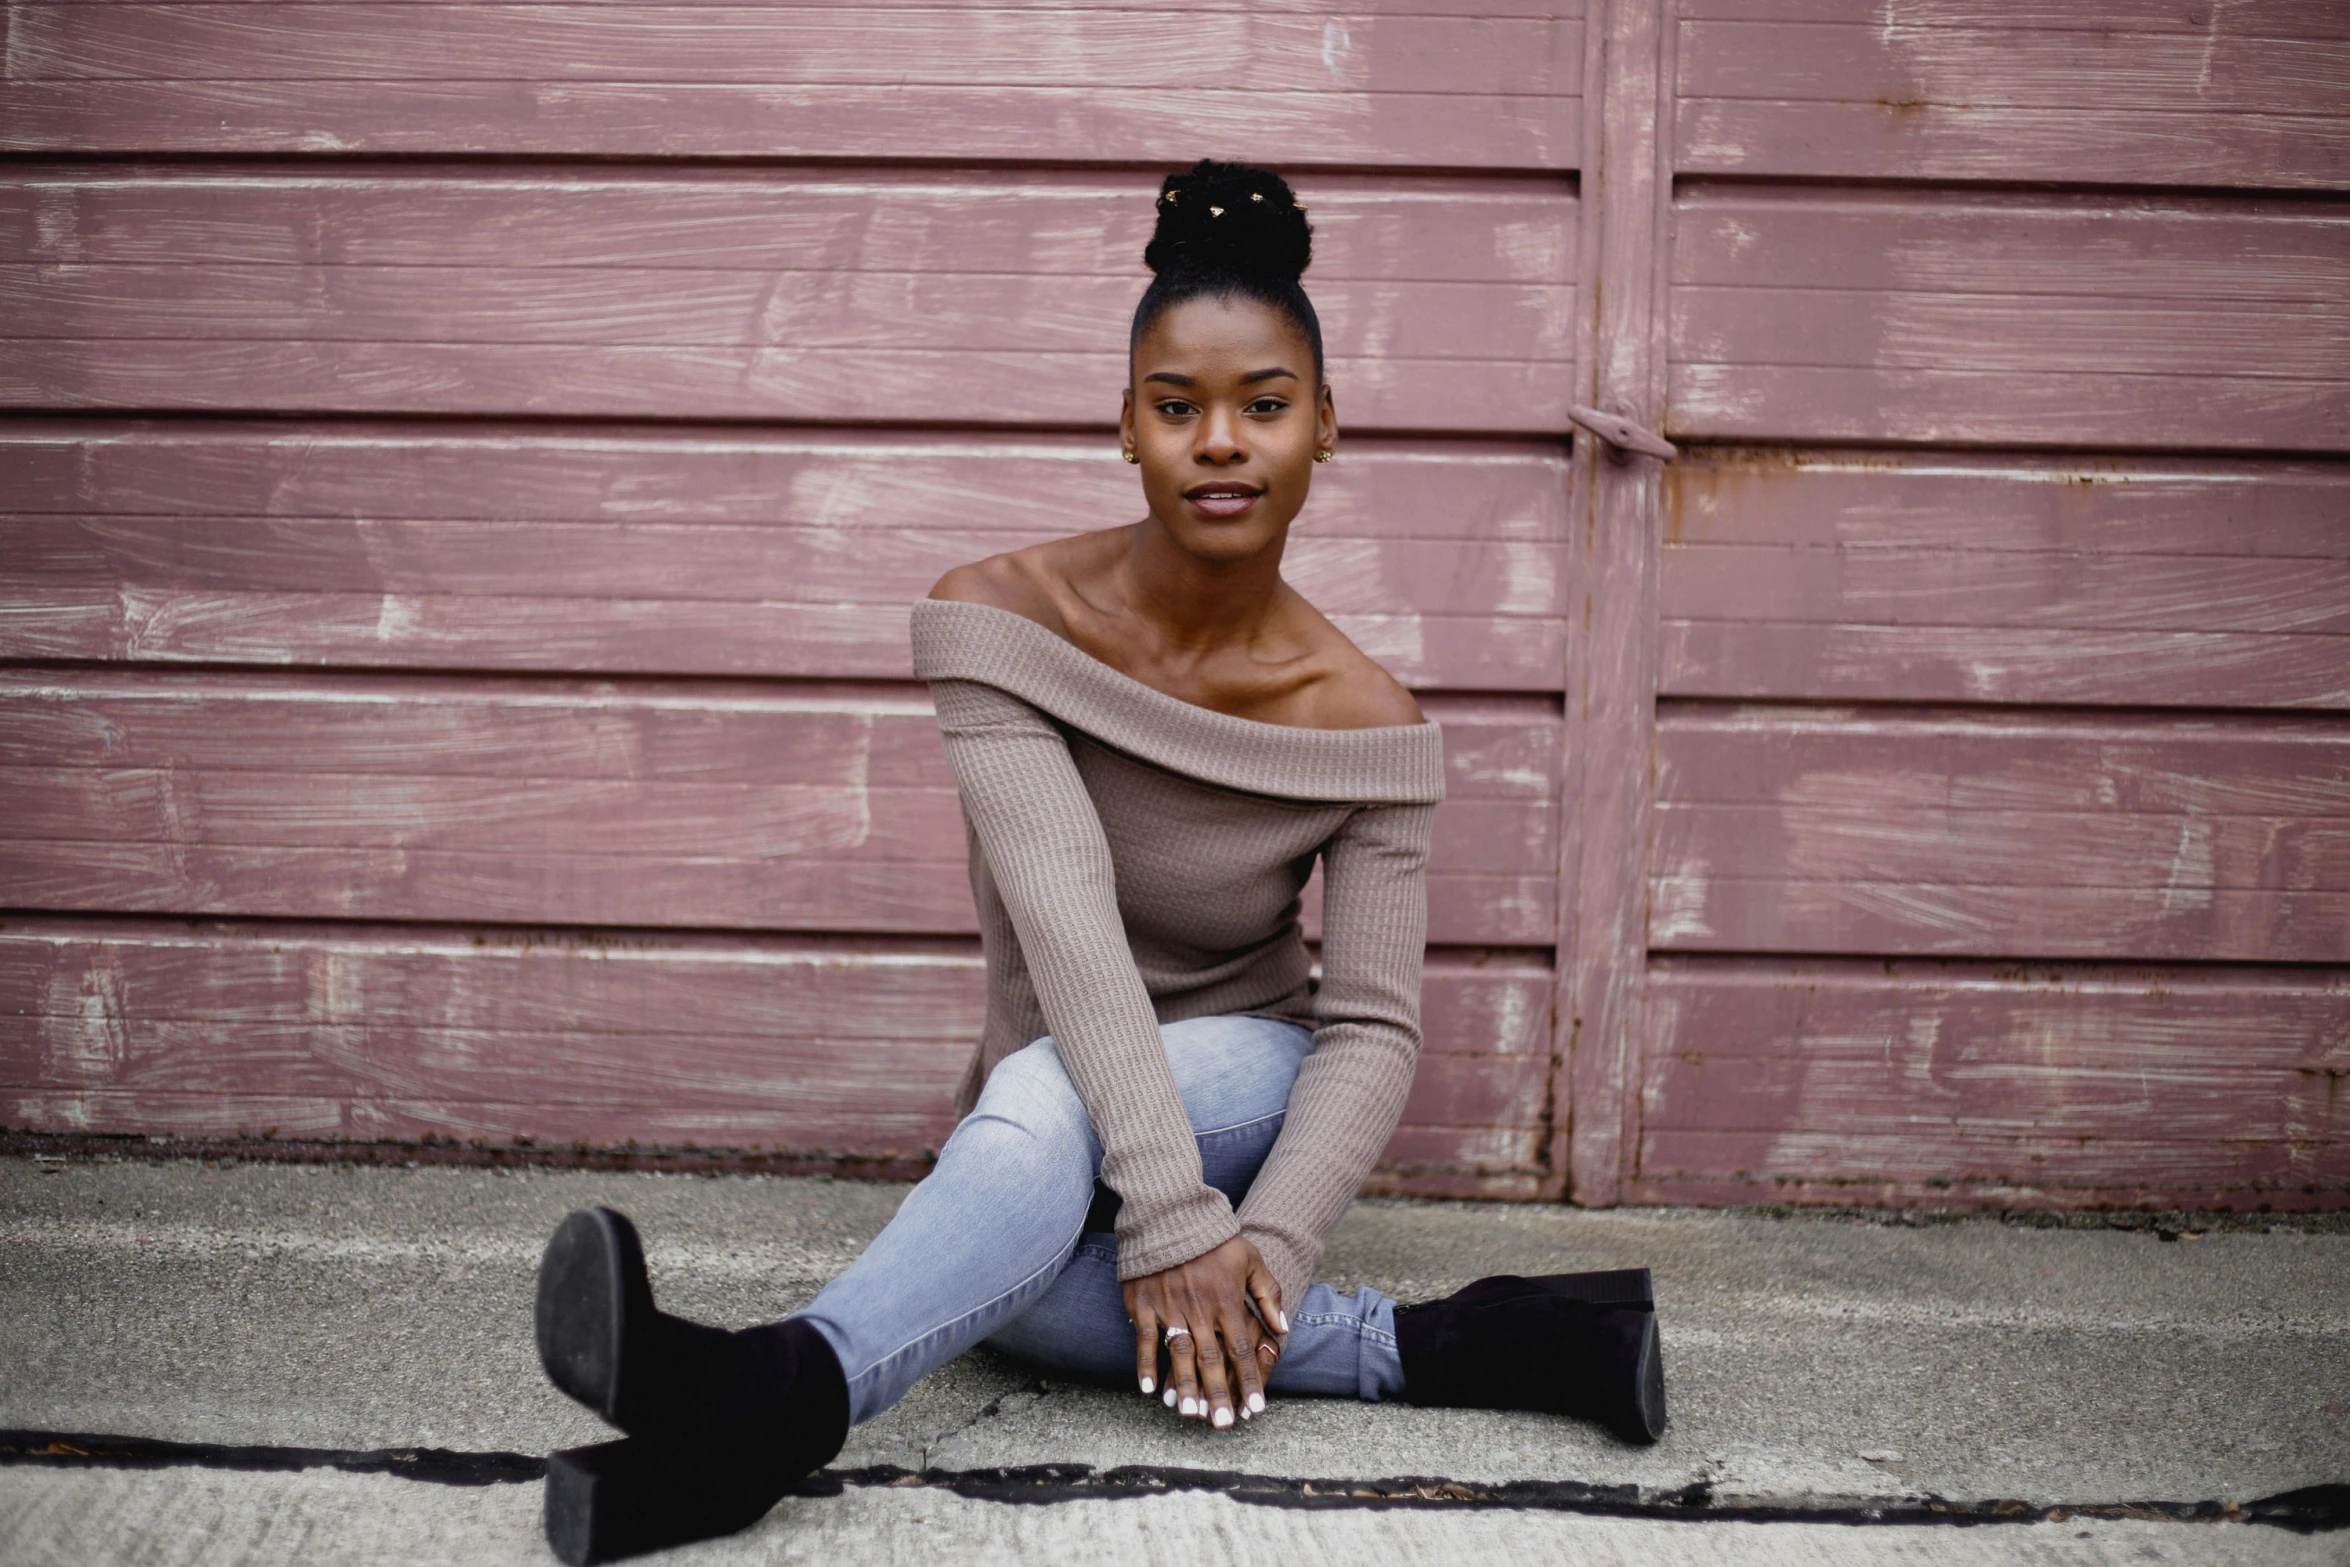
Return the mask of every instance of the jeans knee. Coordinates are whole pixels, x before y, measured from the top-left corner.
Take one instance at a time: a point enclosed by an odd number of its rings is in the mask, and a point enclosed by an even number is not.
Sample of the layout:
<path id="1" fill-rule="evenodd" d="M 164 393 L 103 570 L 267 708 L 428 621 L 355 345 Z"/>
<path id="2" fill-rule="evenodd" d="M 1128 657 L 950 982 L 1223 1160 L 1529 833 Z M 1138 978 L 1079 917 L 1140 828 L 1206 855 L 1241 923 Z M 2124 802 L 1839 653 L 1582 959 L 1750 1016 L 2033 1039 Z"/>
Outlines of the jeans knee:
<path id="1" fill-rule="evenodd" d="M 1000 1173 L 1016 1172 L 1045 1190 L 1060 1184 L 1089 1199 L 1098 1159 L 1088 1115 L 1048 1039 L 1013 1053 L 994 1068 L 972 1113 L 960 1124 L 942 1156 L 981 1157 Z"/>
<path id="2" fill-rule="evenodd" d="M 1053 1042 L 1048 1036 L 1006 1056 L 990 1073 L 972 1114 L 1027 1129 L 1034 1135 L 1055 1139 L 1075 1134 L 1081 1141 L 1090 1136 L 1090 1120 L 1080 1097 L 1069 1079 Z"/>

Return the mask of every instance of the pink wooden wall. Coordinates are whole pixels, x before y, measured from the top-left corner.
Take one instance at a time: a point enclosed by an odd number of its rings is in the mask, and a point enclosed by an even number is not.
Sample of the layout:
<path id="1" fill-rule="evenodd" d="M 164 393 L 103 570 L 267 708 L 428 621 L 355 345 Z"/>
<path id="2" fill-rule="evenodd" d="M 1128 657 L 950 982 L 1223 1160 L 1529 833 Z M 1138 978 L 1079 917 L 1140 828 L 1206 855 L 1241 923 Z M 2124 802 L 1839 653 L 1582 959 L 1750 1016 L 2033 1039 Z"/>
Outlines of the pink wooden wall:
<path id="1" fill-rule="evenodd" d="M 904 643 L 904 605 L 954 561 L 1134 512 L 1109 433 L 1156 170 L 1212 151 L 1289 168 L 1318 223 L 1316 286 L 1348 438 L 1300 528 L 1292 575 L 1446 725 L 1452 777 L 1431 875 L 1430 1052 L 1380 1182 L 1391 1189 L 1610 1200 L 2342 1203 L 2350 1171 L 2350 20 L 2324 0 L 2184 8 L 2127 0 L 1694 0 L 1065 9 L 1031 4 L 30 2 L 7 7 L 0 159 L 0 1126 L 41 1134 L 663 1148 L 902 1164 L 935 1147 L 978 1010 L 978 973 L 954 801 Z M 1575 403 L 1628 412 L 1684 443 L 1679 463 L 1617 465 L 1568 433 Z"/>

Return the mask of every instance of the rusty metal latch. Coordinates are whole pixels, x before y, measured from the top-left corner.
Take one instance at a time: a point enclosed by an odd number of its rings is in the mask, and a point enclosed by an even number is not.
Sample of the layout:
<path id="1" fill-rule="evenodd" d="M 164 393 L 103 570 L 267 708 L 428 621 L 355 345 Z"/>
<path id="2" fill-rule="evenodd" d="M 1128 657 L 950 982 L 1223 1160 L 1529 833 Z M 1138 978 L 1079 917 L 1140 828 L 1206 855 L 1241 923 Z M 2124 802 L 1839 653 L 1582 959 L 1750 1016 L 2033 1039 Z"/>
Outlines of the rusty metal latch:
<path id="1" fill-rule="evenodd" d="M 1670 461 L 1678 456 L 1677 448 L 1663 437 L 1624 417 L 1583 406 L 1571 406 L 1568 412 L 1573 423 L 1593 433 L 1608 447 L 1608 454 L 1612 461 L 1624 462 L 1632 452 Z"/>

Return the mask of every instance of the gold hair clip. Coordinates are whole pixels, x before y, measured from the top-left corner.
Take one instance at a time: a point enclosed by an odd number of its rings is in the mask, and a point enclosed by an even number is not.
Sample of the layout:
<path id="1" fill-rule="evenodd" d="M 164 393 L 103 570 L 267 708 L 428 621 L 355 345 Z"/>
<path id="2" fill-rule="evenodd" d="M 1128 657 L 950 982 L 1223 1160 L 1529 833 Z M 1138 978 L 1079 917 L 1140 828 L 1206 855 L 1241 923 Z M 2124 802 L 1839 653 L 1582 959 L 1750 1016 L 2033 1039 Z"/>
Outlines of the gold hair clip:
<path id="1" fill-rule="evenodd" d="M 1251 201 L 1258 203 L 1262 203 L 1265 199 L 1263 192 L 1251 192 Z"/>
<path id="2" fill-rule="evenodd" d="M 1219 217 L 1223 215 L 1225 208 L 1218 206 L 1211 206 L 1209 209 L 1212 217 Z"/>

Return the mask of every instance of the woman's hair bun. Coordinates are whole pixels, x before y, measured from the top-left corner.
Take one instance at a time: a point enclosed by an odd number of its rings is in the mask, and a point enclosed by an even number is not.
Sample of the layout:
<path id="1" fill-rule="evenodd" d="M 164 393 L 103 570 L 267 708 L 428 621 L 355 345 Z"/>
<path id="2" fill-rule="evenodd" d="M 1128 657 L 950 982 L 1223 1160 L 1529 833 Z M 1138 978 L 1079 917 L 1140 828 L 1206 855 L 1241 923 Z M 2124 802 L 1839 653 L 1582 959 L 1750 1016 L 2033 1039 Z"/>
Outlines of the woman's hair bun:
<path id="1" fill-rule="evenodd" d="M 1285 180 L 1271 170 L 1203 159 L 1187 172 L 1167 175 L 1158 200 L 1156 230 L 1143 255 L 1149 267 L 1163 278 L 1192 273 L 1242 275 L 1295 284 L 1311 260 L 1311 228 Z"/>

